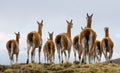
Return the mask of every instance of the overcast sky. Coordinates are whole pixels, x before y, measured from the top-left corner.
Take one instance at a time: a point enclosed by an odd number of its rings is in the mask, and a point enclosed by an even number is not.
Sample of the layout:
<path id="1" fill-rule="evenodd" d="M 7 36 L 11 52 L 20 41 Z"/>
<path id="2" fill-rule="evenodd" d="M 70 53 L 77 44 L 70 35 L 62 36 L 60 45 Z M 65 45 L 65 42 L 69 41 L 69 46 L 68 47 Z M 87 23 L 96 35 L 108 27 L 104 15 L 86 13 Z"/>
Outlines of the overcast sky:
<path id="1" fill-rule="evenodd" d="M 120 26 L 119 28 L 120 22 L 120 1 L 118 0 L 1 0 L 0 3 L 0 64 L 9 64 L 9 59 L 8 54 L 6 48 L 6 42 L 10 39 L 16 38 L 15 37 L 14 32 L 18 32 L 18 30 L 21 34 L 20 43 L 20 47 L 19 62 L 26 62 L 26 51 L 27 53 L 26 46 L 26 35 L 31 31 L 37 31 L 37 25 L 36 21 L 40 21 L 43 20 L 43 42 L 45 43 L 46 40 L 48 36 L 48 31 L 50 32 L 54 31 L 54 38 L 58 33 L 65 32 L 66 32 L 67 25 L 66 20 L 70 21 L 71 19 L 73 20 L 72 37 L 72 38 L 76 35 L 80 33 L 81 29 L 81 26 L 86 26 L 86 13 L 93 14 L 91 13 L 95 14 L 93 16 L 92 28 L 96 31 L 97 35 L 97 39 L 101 40 L 104 36 L 104 27 L 109 27 L 110 35 L 110 36 L 114 42 L 115 46 L 114 47 L 114 52 L 112 60 L 113 59 L 118 58 L 120 57 L 119 54 L 120 53 L 119 48 L 120 32 Z M 73 53 L 71 53 L 71 62 L 73 58 L 74 58 Z M 36 53 L 36 60 L 38 63 L 38 58 Z M 44 62 L 43 57 L 42 55 L 42 62 Z M 56 56 L 56 63 L 58 58 Z M 43 55 L 43 54 L 44 53 L 40 54 Z M 102 58 L 103 60 L 105 59 L 103 58 Z"/>

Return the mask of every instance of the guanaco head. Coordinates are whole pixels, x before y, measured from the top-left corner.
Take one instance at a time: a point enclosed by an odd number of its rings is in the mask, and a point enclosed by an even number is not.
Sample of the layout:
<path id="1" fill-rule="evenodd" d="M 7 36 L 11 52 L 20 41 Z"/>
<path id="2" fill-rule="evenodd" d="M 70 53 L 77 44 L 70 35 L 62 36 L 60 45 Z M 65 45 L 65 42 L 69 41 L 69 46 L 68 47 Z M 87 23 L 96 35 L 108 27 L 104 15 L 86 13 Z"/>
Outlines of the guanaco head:
<path id="1" fill-rule="evenodd" d="M 82 31 L 84 29 L 88 27 L 84 27 L 84 28 L 81 26 Z"/>
<path id="2" fill-rule="evenodd" d="M 19 33 L 15 33 L 16 37 L 16 40 L 19 45 L 19 43 L 20 33 L 18 32 Z"/>
<path id="3" fill-rule="evenodd" d="M 52 32 L 52 33 L 48 32 L 49 36 L 49 39 L 53 40 L 53 34 L 55 32 Z"/>
<path id="4" fill-rule="evenodd" d="M 90 21 L 91 19 L 92 21 L 93 14 L 89 15 L 87 12 L 87 16 L 86 19 Z"/>
<path id="5" fill-rule="evenodd" d="M 15 31 L 16 38 L 19 39 L 20 37 L 20 32 L 16 33 Z"/>
<path id="6" fill-rule="evenodd" d="M 105 27 L 104 29 L 105 33 L 105 37 L 109 37 L 109 27 Z"/>
<path id="7" fill-rule="evenodd" d="M 72 28 L 73 26 L 72 19 L 70 22 L 66 20 L 67 23 L 69 28 Z"/>
<path id="8" fill-rule="evenodd" d="M 38 25 L 38 32 L 42 37 L 42 30 L 43 24 L 43 20 L 40 22 L 37 21 Z"/>
<path id="9" fill-rule="evenodd" d="M 37 21 L 38 25 L 38 28 L 41 29 L 42 29 L 43 23 L 43 19 L 41 22 Z"/>
<path id="10" fill-rule="evenodd" d="M 87 18 L 86 16 L 87 22 L 87 27 L 90 27 L 91 29 L 91 26 L 93 14 L 89 15 L 88 14 L 87 12 Z"/>

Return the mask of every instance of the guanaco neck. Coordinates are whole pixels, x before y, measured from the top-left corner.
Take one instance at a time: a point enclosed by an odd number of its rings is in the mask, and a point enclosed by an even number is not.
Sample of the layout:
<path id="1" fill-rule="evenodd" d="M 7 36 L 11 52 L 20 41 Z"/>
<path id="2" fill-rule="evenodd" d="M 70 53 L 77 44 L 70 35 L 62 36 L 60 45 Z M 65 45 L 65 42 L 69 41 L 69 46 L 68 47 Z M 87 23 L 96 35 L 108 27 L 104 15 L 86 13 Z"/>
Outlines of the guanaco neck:
<path id="1" fill-rule="evenodd" d="M 109 29 L 107 27 L 105 30 L 105 37 L 109 37 Z"/>
<path id="2" fill-rule="evenodd" d="M 50 40 L 53 40 L 53 38 L 54 37 L 50 36 Z"/>
<path id="3" fill-rule="evenodd" d="M 38 28 L 38 32 L 40 35 L 41 37 L 42 35 L 42 26 L 39 25 Z"/>
<path id="4" fill-rule="evenodd" d="M 69 24 L 67 28 L 67 33 L 70 38 L 71 38 L 71 28 Z"/>
<path id="5" fill-rule="evenodd" d="M 19 36 L 16 36 L 16 40 L 19 45 Z"/>
<path id="6" fill-rule="evenodd" d="M 91 18 L 88 18 L 87 21 L 87 28 L 91 28 L 91 24 L 92 22 Z"/>

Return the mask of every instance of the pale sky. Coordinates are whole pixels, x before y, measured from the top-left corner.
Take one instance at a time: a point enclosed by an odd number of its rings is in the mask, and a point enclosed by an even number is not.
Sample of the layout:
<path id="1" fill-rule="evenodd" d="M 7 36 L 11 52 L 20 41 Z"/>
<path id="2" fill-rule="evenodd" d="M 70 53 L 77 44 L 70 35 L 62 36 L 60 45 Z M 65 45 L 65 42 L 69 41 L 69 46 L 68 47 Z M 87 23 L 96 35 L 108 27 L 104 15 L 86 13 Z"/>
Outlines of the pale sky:
<path id="1" fill-rule="evenodd" d="M 76 35 L 80 33 L 81 29 L 81 26 L 86 26 L 86 13 L 93 14 L 91 13 L 95 14 L 93 16 L 92 28 L 96 31 L 97 35 L 97 39 L 101 40 L 104 36 L 104 27 L 109 27 L 110 35 L 110 36 L 114 42 L 114 52 L 112 60 L 113 59 L 118 58 L 120 57 L 119 54 L 120 53 L 119 48 L 120 31 L 119 26 L 120 22 L 119 17 L 120 19 L 120 1 L 118 0 L 74 0 L 1 0 L 0 3 L 0 64 L 9 64 L 9 59 L 8 54 L 6 48 L 6 42 L 10 39 L 16 38 L 15 37 L 14 32 L 18 32 L 18 30 L 21 34 L 20 42 L 20 46 L 19 63 L 23 63 L 26 62 L 26 51 L 27 53 L 26 46 L 26 36 L 29 32 L 37 30 L 37 25 L 36 21 L 40 21 L 43 20 L 43 42 L 44 44 L 48 36 L 48 31 L 50 32 L 54 31 L 54 38 L 58 33 L 65 32 L 66 32 L 67 25 L 66 20 L 70 21 L 71 19 L 73 20 L 72 37 L 72 38 Z M 73 51 L 70 58 L 71 62 L 74 60 Z M 41 54 L 42 56 L 41 61 L 44 62 L 43 53 Z M 38 58 L 36 53 L 36 60 L 38 63 Z M 55 61 L 57 62 L 58 56 L 57 58 L 57 53 Z M 104 60 L 104 57 L 101 59 Z M 37 48 L 36 51 L 37 53 Z"/>

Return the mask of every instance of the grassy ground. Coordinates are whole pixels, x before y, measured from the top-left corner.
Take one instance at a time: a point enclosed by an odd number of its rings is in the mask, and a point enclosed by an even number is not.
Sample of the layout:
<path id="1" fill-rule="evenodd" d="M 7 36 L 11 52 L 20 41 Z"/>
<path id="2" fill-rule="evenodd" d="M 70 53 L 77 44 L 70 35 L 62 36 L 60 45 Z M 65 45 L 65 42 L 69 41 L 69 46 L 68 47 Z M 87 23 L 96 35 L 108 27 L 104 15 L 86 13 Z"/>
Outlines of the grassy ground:
<path id="1" fill-rule="evenodd" d="M 74 64 L 67 62 L 66 63 L 60 64 L 34 64 L 36 63 L 32 64 L 22 64 L 7 66 L 8 65 L 4 66 L 6 65 L 0 65 L 0 73 L 120 73 L 120 65 L 116 64 L 106 64 L 108 63 L 100 64 L 81 64 L 83 65 L 78 64 Z"/>

